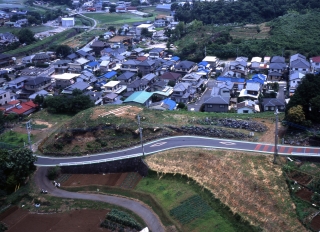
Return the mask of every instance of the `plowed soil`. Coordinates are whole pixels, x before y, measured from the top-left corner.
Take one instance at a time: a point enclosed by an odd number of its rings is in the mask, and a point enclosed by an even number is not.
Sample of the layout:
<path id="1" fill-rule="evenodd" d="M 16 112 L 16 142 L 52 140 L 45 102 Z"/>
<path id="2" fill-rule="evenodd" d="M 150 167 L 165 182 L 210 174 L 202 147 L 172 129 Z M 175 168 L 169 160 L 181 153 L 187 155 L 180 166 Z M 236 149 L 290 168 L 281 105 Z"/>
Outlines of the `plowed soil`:
<path id="1" fill-rule="evenodd" d="M 109 210 L 80 210 L 74 211 L 58 214 L 32 214 L 25 210 L 19 209 L 2 220 L 4 223 L 8 225 L 9 229 L 8 232 L 19 232 L 23 231 L 42 232 L 46 231 L 59 232 L 80 232 L 89 231 L 91 232 L 110 231 L 100 227 L 100 223 L 105 217 Z"/>
<path id="2" fill-rule="evenodd" d="M 320 215 L 317 215 L 316 218 L 315 216 L 311 222 L 311 225 L 310 225 L 313 230 L 316 231 L 320 231 Z"/>
<path id="3" fill-rule="evenodd" d="M 311 202 L 311 198 L 313 194 L 313 192 L 305 188 L 303 188 L 297 192 L 296 193 L 297 196 L 306 201 L 307 201 Z"/>

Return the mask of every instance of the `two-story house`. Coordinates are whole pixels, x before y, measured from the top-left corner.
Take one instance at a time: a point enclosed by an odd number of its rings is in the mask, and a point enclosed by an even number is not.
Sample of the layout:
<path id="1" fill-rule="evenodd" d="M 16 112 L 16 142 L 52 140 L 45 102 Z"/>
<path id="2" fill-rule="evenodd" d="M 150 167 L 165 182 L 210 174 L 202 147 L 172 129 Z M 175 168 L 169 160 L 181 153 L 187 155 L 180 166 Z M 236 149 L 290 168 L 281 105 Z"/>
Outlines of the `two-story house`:
<path id="1" fill-rule="evenodd" d="M 188 103 L 192 98 L 190 91 L 190 85 L 189 83 L 185 83 L 179 82 L 181 83 L 178 83 L 174 86 L 173 91 L 171 97 L 172 100 L 178 103 Z"/>
<path id="2" fill-rule="evenodd" d="M 107 43 L 99 40 L 97 40 L 93 42 L 92 43 L 90 46 L 90 48 L 94 49 L 93 50 L 96 55 L 99 55 L 101 51 L 105 48 L 109 46 Z"/>
<path id="3" fill-rule="evenodd" d="M 174 85 L 179 82 L 181 81 L 182 75 L 181 73 L 169 72 L 165 72 L 165 73 L 160 76 L 159 75 L 159 80 L 165 81 L 167 84 L 171 81 Z"/>
<path id="4" fill-rule="evenodd" d="M 84 69 L 85 65 L 89 63 L 91 61 L 87 59 L 86 59 L 82 57 L 77 59 L 72 63 L 69 63 L 69 70 L 72 72 L 79 73 Z"/>
<path id="5" fill-rule="evenodd" d="M 27 78 L 29 79 L 25 82 L 24 89 L 28 91 L 31 91 L 32 93 L 37 92 L 46 88 L 50 86 L 51 84 L 51 78 L 42 76 L 36 76 L 38 77 Z"/>
<path id="6" fill-rule="evenodd" d="M 164 49 L 165 48 L 154 48 L 150 50 L 149 53 L 149 58 L 152 59 L 156 59 L 163 58 L 165 54 Z"/>
<path id="7" fill-rule="evenodd" d="M 169 72 L 173 70 L 175 63 L 174 61 L 170 60 L 168 61 L 167 61 L 163 63 L 156 69 L 156 73 L 157 75 L 161 75 L 165 73 L 165 72 Z"/>
<path id="8" fill-rule="evenodd" d="M 294 94 L 295 91 L 299 84 L 301 83 L 302 79 L 305 75 L 305 74 L 295 71 L 296 72 L 291 72 L 289 76 L 290 85 L 289 94 L 290 95 Z"/>
<path id="9" fill-rule="evenodd" d="M 270 61 L 268 75 L 268 81 L 280 81 L 285 71 L 287 66 L 285 62 L 285 58 L 280 56 L 273 56 Z"/>
<path id="10" fill-rule="evenodd" d="M 155 28 L 162 28 L 166 26 L 166 21 L 162 19 L 157 19 L 159 20 L 155 20 L 154 24 Z"/>
<path id="11" fill-rule="evenodd" d="M 148 83 L 150 82 L 146 79 L 137 79 L 135 80 L 129 84 L 127 86 L 127 91 L 130 92 L 141 91 L 145 91 L 148 87 Z"/>
<path id="12" fill-rule="evenodd" d="M 27 77 L 19 77 L 15 79 L 8 82 L 8 87 L 14 90 L 15 89 L 19 89 L 23 88 L 23 87 L 25 83 L 28 79 Z"/>
<path id="13" fill-rule="evenodd" d="M 228 112 L 229 107 L 230 97 L 224 97 L 220 95 L 213 95 L 204 100 L 202 107 L 204 112 L 224 112 L 222 113 Z"/>
<path id="14" fill-rule="evenodd" d="M 240 93 L 239 97 L 243 97 L 248 99 L 252 99 L 253 100 L 258 99 L 259 93 L 260 95 L 261 87 L 260 83 L 254 82 L 247 82 L 246 85 L 245 89 L 242 89 L 240 92 Z"/>
<path id="15" fill-rule="evenodd" d="M 181 82 L 185 83 L 189 83 L 191 88 L 194 89 L 194 92 L 201 92 L 201 88 L 205 80 L 200 77 L 202 76 L 195 73 L 189 73 L 191 74 L 186 74 L 183 78 L 182 76 Z"/>
<path id="16" fill-rule="evenodd" d="M 52 77 L 55 81 L 55 87 L 61 89 L 63 89 L 75 83 L 76 82 L 76 78 L 81 74 L 68 73 L 64 73 L 62 74 L 58 74 L 52 75 Z"/>
<path id="17" fill-rule="evenodd" d="M 191 61 L 184 60 L 186 61 L 182 61 L 176 64 L 175 63 L 174 70 L 176 72 L 178 72 L 184 74 L 191 73 L 192 71 L 196 71 L 197 69 L 197 64 Z"/>
<path id="18" fill-rule="evenodd" d="M 236 58 L 239 60 L 232 61 L 228 64 L 230 64 L 229 66 L 229 70 L 233 72 L 234 72 L 234 76 L 237 77 L 245 77 L 247 74 L 247 62 L 241 59 Z"/>
<path id="19" fill-rule="evenodd" d="M 295 54 L 290 57 L 290 71 L 298 71 L 305 74 L 310 72 L 311 67 L 310 63 L 306 60 L 306 57 L 300 54 Z"/>
<path id="20" fill-rule="evenodd" d="M 316 56 L 318 57 L 312 57 L 311 56 L 310 61 L 312 72 L 316 72 L 320 71 L 320 56 Z"/>
<path id="21" fill-rule="evenodd" d="M 126 86 L 136 79 L 137 76 L 136 73 L 127 71 L 126 72 L 117 77 L 116 80 L 120 81 L 121 83 L 121 85 L 125 85 Z"/>
<path id="22" fill-rule="evenodd" d="M 11 93 L 8 91 L 4 90 L 0 90 L 0 106 L 4 105 L 11 101 L 12 99 Z"/>
<path id="23" fill-rule="evenodd" d="M 73 62 L 70 60 L 59 60 L 57 61 L 54 63 L 53 62 L 54 69 L 56 74 L 66 73 L 68 71 L 69 67 L 69 63 Z"/>
<path id="24" fill-rule="evenodd" d="M 95 72 L 99 70 L 100 70 L 100 63 L 96 61 L 92 61 L 88 63 L 83 67 L 86 69 L 90 70 L 91 72 Z"/>
<path id="25" fill-rule="evenodd" d="M 142 62 L 135 60 L 130 60 L 126 61 L 121 64 L 121 68 L 119 68 L 123 71 L 125 71 L 138 72 L 139 68 L 138 65 Z"/>
<path id="26" fill-rule="evenodd" d="M 278 109 L 278 111 L 284 111 L 285 107 L 285 101 L 283 99 L 273 98 L 263 98 L 262 105 L 262 109 L 265 111 L 276 111 L 274 110 Z"/>
<path id="27" fill-rule="evenodd" d="M 65 94 L 70 95 L 73 93 L 73 90 L 77 89 L 81 91 L 83 93 L 85 93 L 88 89 L 91 86 L 86 82 L 82 82 L 82 81 L 80 82 L 76 82 L 73 84 L 65 88 L 61 93 L 61 94 Z"/>
<path id="28" fill-rule="evenodd" d="M 136 66 L 139 68 L 139 72 L 141 72 L 143 76 L 144 75 L 151 73 L 155 71 L 155 61 L 151 60 L 146 60 L 141 62 Z"/>
<path id="29" fill-rule="evenodd" d="M 32 63 L 38 64 L 48 62 L 50 61 L 50 56 L 48 54 L 44 53 L 37 53 L 39 54 L 35 54 L 32 59 Z"/>

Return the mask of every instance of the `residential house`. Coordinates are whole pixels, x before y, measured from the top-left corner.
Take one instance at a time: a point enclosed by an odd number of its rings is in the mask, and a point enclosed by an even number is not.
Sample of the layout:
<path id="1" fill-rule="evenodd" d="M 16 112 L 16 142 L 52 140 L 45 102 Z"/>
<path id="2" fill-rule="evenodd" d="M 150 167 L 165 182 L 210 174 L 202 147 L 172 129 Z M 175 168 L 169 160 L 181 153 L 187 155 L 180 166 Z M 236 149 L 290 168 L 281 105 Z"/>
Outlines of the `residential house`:
<path id="1" fill-rule="evenodd" d="M 148 87 L 148 83 L 150 82 L 146 79 L 139 79 L 135 80 L 129 84 L 127 86 L 127 91 L 130 92 L 141 91 L 145 91 Z"/>
<path id="2" fill-rule="evenodd" d="M 90 91 L 85 92 L 84 95 L 85 95 L 89 96 L 90 100 L 96 105 L 101 105 L 102 103 L 102 93 L 100 92 L 95 92 L 90 90 Z"/>
<path id="3" fill-rule="evenodd" d="M 312 72 L 316 72 L 320 71 L 320 56 L 316 56 L 318 57 L 311 57 L 310 60 Z"/>
<path id="4" fill-rule="evenodd" d="M 116 54 L 118 55 L 113 56 L 112 61 L 117 64 L 123 64 L 121 63 L 125 62 L 126 57 L 120 54 Z"/>
<path id="5" fill-rule="evenodd" d="M 305 74 L 311 71 L 311 67 L 310 63 L 306 60 L 306 57 L 300 54 L 295 54 L 290 57 L 290 71 L 298 71 Z"/>
<path id="6" fill-rule="evenodd" d="M 0 40 L 2 44 L 18 42 L 19 41 L 18 37 L 17 37 L 11 33 L 9 32 L 3 32 L 5 33 L 0 33 Z"/>
<path id="7" fill-rule="evenodd" d="M 247 82 L 246 85 L 245 89 L 242 89 L 240 92 L 240 93 L 239 97 L 249 98 L 250 99 L 258 99 L 259 93 L 260 95 L 261 87 L 260 83 L 254 82 Z"/>
<path id="8" fill-rule="evenodd" d="M 160 67 L 156 69 L 156 73 L 157 75 L 161 75 L 167 72 L 169 72 L 173 70 L 175 63 L 174 61 L 170 60 L 165 62 L 160 66 Z"/>
<path id="9" fill-rule="evenodd" d="M 55 72 L 55 73 L 59 74 L 66 73 L 68 71 L 69 67 L 69 63 L 73 62 L 70 60 L 59 60 L 55 62 L 54 61 L 53 65 Z"/>
<path id="10" fill-rule="evenodd" d="M 19 77 L 15 79 L 8 82 L 8 87 L 12 89 L 21 89 L 24 85 L 28 78 L 26 77 Z"/>
<path id="11" fill-rule="evenodd" d="M 76 50 L 76 54 L 80 57 L 86 58 L 91 54 L 89 54 L 86 52 L 82 50 L 78 50 L 77 52 Z"/>
<path id="12" fill-rule="evenodd" d="M 4 105 L 11 101 L 13 96 L 12 97 L 10 91 L 2 90 L 0 90 L 0 106 Z"/>
<path id="13" fill-rule="evenodd" d="M 25 82 L 24 89 L 28 91 L 31 91 L 32 93 L 37 92 L 46 88 L 50 86 L 51 84 L 51 78 L 42 76 L 36 76 L 38 77 L 27 78 L 29 79 Z"/>
<path id="14" fill-rule="evenodd" d="M 90 86 L 87 82 L 75 82 L 75 83 L 65 88 L 61 93 L 64 94 L 71 95 L 73 92 L 73 90 L 77 89 L 81 91 L 83 93 L 87 91 Z"/>
<path id="15" fill-rule="evenodd" d="M 214 95 L 216 96 L 211 96 L 204 100 L 202 107 L 204 112 L 228 112 L 230 97 L 223 97 L 219 95 Z"/>
<path id="16" fill-rule="evenodd" d="M 165 82 L 166 82 L 167 85 L 170 81 L 173 82 L 174 85 L 179 82 L 180 82 L 181 78 L 182 78 L 182 74 L 178 73 L 170 72 L 165 72 L 165 73 L 160 76 L 159 75 L 159 80 L 161 80 Z"/>
<path id="17" fill-rule="evenodd" d="M 219 60 L 216 56 L 207 56 L 201 61 L 206 62 L 210 65 L 210 68 L 214 70 L 215 70 L 218 64 Z"/>
<path id="18" fill-rule="evenodd" d="M 174 66 L 174 71 L 177 72 L 185 74 L 190 73 L 193 71 L 197 70 L 197 64 L 193 62 L 189 61 L 182 61 L 178 63 Z"/>
<path id="19" fill-rule="evenodd" d="M 159 20 L 155 20 L 154 25 L 156 28 L 162 28 L 166 26 L 166 21 L 162 19 L 157 19 Z"/>
<path id="20" fill-rule="evenodd" d="M 82 57 L 77 59 L 72 63 L 69 63 L 69 69 L 70 71 L 75 73 L 79 73 L 83 70 L 84 70 L 85 65 L 89 63 L 91 61 L 87 59 L 86 59 Z"/>
<path id="21" fill-rule="evenodd" d="M 92 61 L 88 63 L 83 67 L 86 69 L 90 70 L 91 72 L 95 72 L 99 70 L 100 70 L 100 63 L 96 61 Z"/>
<path id="22" fill-rule="evenodd" d="M 260 112 L 260 109 L 258 104 L 257 104 L 253 101 L 249 100 L 245 100 L 245 101 L 238 103 L 236 107 L 237 113 L 241 114 L 244 113 L 253 113 Z"/>
<path id="23" fill-rule="evenodd" d="M 88 54 L 89 55 L 95 55 L 94 49 L 90 47 L 86 47 L 86 46 L 80 49 L 80 50 Z"/>
<path id="24" fill-rule="evenodd" d="M 234 87 L 234 83 L 230 81 L 225 81 L 227 82 L 222 82 L 216 83 L 216 85 L 212 87 L 211 96 L 214 96 L 219 95 L 223 97 L 231 97 L 231 96 L 233 92 Z"/>
<path id="25" fill-rule="evenodd" d="M 191 88 L 196 92 L 201 92 L 201 87 L 202 87 L 204 83 L 204 79 L 201 78 L 201 75 L 199 75 L 195 73 L 188 73 L 190 74 L 186 74 L 181 80 L 181 82 L 185 83 L 189 83 Z"/>
<path id="26" fill-rule="evenodd" d="M 152 25 L 154 24 L 140 24 L 140 25 L 136 27 L 136 34 L 137 36 L 141 36 L 141 32 L 143 28 L 144 30 L 144 28 L 148 30 L 148 31 L 152 31 L 154 26 Z"/>
<path id="27" fill-rule="evenodd" d="M 1 66 L 6 66 L 11 64 L 15 61 L 12 60 L 12 56 L 5 54 L 0 54 L 0 66 L 3 67 Z"/>
<path id="28" fill-rule="evenodd" d="M 122 85 L 127 85 L 136 79 L 136 73 L 127 71 L 126 72 L 122 74 L 116 78 L 119 82 L 120 80 Z"/>
<path id="29" fill-rule="evenodd" d="M 126 61 L 121 64 L 121 68 L 119 68 L 123 71 L 125 71 L 138 72 L 139 68 L 138 69 L 138 64 L 142 63 L 141 62 L 136 60 L 130 60 Z"/>
<path id="30" fill-rule="evenodd" d="M 123 92 L 125 89 L 126 91 L 127 86 L 122 85 L 120 81 L 110 81 L 108 82 L 101 87 L 101 89 L 102 89 L 104 93 L 112 93 L 119 94 Z"/>
<path id="31" fill-rule="evenodd" d="M 32 60 L 35 55 L 29 55 L 31 56 L 26 56 L 21 59 L 21 62 L 24 64 L 28 64 L 34 62 Z"/>
<path id="32" fill-rule="evenodd" d="M 48 54 L 44 53 L 38 53 L 37 55 L 36 53 L 32 59 L 32 63 L 38 64 L 48 62 L 50 61 L 50 56 Z"/>
<path id="33" fill-rule="evenodd" d="M 262 109 L 265 111 L 276 111 L 274 110 L 278 109 L 278 111 L 284 111 L 285 109 L 285 101 L 283 99 L 271 98 L 263 98 L 262 105 Z"/>
<path id="34" fill-rule="evenodd" d="M 148 107 L 152 102 L 151 98 L 153 94 L 153 93 L 148 92 L 144 91 L 139 91 L 132 93 L 129 97 L 124 100 L 123 103 L 130 103 L 142 105 Z"/>
<path id="35" fill-rule="evenodd" d="M 155 61 L 151 60 L 147 60 L 140 62 L 137 66 L 139 70 L 139 72 L 141 72 L 143 76 L 144 75 L 151 73 L 155 71 Z"/>
<path id="36" fill-rule="evenodd" d="M 49 96 L 47 95 L 50 93 L 45 90 L 40 90 L 40 91 L 33 93 L 35 94 L 30 95 L 28 99 L 31 100 L 35 100 L 37 96 L 40 96 L 44 97 Z"/>
<path id="37" fill-rule="evenodd" d="M 260 70 L 260 65 L 262 61 L 262 58 L 260 57 L 252 57 L 251 61 L 251 65 L 250 66 L 251 70 L 256 70 L 256 71 Z"/>
<path id="38" fill-rule="evenodd" d="M 109 46 L 107 43 L 99 40 L 97 40 L 91 43 L 93 44 L 90 45 L 90 49 L 91 47 L 96 55 L 101 54 L 101 51 L 105 48 Z"/>
<path id="39" fill-rule="evenodd" d="M 290 84 L 289 95 L 293 95 L 296 89 L 301 82 L 303 77 L 305 76 L 305 74 L 295 71 L 296 72 L 291 72 L 289 76 Z"/>
<path id="40" fill-rule="evenodd" d="M 80 76 L 80 74 L 70 73 L 64 73 L 62 74 L 58 74 L 52 75 L 52 77 L 55 81 L 55 87 L 61 89 L 63 89 L 75 83 L 78 76 Z"/>
<path id="41" fill-rule="evenodd" d="M 122 104 L 122 102 L 119 98 L 119 95 L 115 93 L 107 93 L 107 94 L 103 96 L 103 103 L 106 104 Z"/>
<path id="42" fill-rule="evenodd" d="M 269 66 L 268 77 L 268 81 L 280 81 L 285 71 L 287 66 L 285 62 L 285 58 L 280 56 L 273 56 L 271 59 Z"/>
<path id="43" fill-rule="evenodd" d="M 100 55 L 102 56 L 109 55 L 109 56 L 115 52 L 115 50 L 109 47 L 105 48 L 100 51 Z"/>
<path id="44" fill-rule="evenodd" d="M 75 53 L 71 53 L 73 54 L 69 54 L 66 58 L 66 59 L 70 59 L 68 60 L 74 61 L 80 57 Z"/>
<path id="45" fill-rule="evenodd" d="M 30 100 L 30 101 L 25 102 L 13 101 L 11 107 L 7 108 L 5 113 L 7 114 L 11 114 L 24 115 L 28 115 L 36 111 L 37 109 L 37 105 Z M 10 102 L 7 103 L 10 104 Z"/>
<path id="46" fill-rule="evenodd" d="M 141 78 L 142 79 L 144 79 L 148 81 L 148 85 L 152 84 L 152 83 L 156 82 L 157 78 L 157 76 L 155 75 L 156 74 L 150 73 L 146 75 Z"/>
<path id="47" fill-rule="evenodd" d="M 117 76 L 117 72 L 115 71 L 112 71 L 108 72 L 103 75 L 99 77 L 99 80 L 108 80 L 115 79 Z"/>
<path id="48" fill-rule="evenodd" d="M 164 48 L 154 48 L 150 50 L 149 53 L 149 58 L 152 59 L 157 59 L 162 58 L 166 55 L 165 54 Z"/>
<path id="49" fill-rule="evenodd" d="M 100 71 L 103 72 L 107 72 L 111 70 L 116 67 L 116 63 L 109 60 L 103 60 L 102 62 L 101 60 L 100 67 Z"/>
<path id="50" fill-rule="evenodd" d="M 256 74 L 252 76 L 251 80 L 247 80 L 247 82 L 256 82 L 260 84 L 261 86 L 262 87 L 267 78 L 266 75 L 260 74 Z"/>
<path id="51" fill-rule="evenodd" d="M 92 72 L 88 70 L 85 70 L 80 73 L 82 74 L 78 76 L 76 80 L 78 82 L 82 81 L 90 83 L 90 84 L 93 83 L 97 82 L 98 80 Z"/>
<path id="52" fill-rule="evenodd" d="M 180 82 L 182 83 L 177 83 L 173 88 L 173 92 L 171 96 L 171 99 L 178 103 L 187 103 L 191 101 L 192 97 L 190 88 L 190 84 L 188 83 L 184 83 Z"/>
<path id="53" fill-rule="evenodd" d="M 229 64 L 229 70 L 234 72 L 234 77 L 240 77 L 238 78 L 245 77 L 247 74 L 247 61 L 246 63 L 245 59 L 240 59 L 240 57 L 237 57 L 238 60 L 232 61 Z"/>
<path id="54" fill-rule="evenodd" d="M 168 98 L 165 99 L 158 102 L 154 102 L 149 105 L 150 110 L 151 109 L 158 110 L 166 111 L 164 110 L 175 110 L 177 106 L 177 103 L 174 101 Z"/>
<path id="55" fill-rule="evenodd" d="M 243 78 L 234 78 L 221 76 L 217 78 L 217 83 L 230 82 L 234 83 L 233 88 L 233 89 L 237 91 L 241 91 L 244 87 L 245 83 L 245 79 Z"/>
<path id="56" fill-rule="evenodd" d="M 161 91 L 167 87 L 167 82 L 166 82 L 162 80 L 157 80 L 159 81 L 156 81 L 150 85 L 150 91 L 153 92 L 157 91 Z"/>

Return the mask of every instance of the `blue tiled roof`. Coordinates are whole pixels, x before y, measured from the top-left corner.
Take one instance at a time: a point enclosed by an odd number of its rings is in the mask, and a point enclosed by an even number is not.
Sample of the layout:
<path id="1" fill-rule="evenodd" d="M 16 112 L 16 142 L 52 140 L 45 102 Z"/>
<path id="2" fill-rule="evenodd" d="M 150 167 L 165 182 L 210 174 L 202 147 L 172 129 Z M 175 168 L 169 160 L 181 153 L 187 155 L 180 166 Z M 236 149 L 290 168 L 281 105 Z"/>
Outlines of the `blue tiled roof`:
<path id="1" fill-rule="evenodd" d="M 176 56 L 173 56 L 171 59 L 171 60 L 178 61 L 180 60 L 180 57 Z"/>
<path id="2" fill-rule="evenodd" d="M 87 65 L 91 67 L 94 67 L 98 65 L 99 63 L 95 61 L 93 61 L 87 64 Z"/>
<path id="3" fill-rule="evenodd" d="M 115 76 L 117 73 L 116 71 L 111 71 L 107 73 L 100 77 L 103 77 L 109 79 Z"/>
<path id="4" fill-rule="evenodd" d="M 176 106 L 176 102 L 168 98 L 166 99 L 165 100 L 164 98 L 163 103 L 169 106 L 169 110 L 174 110 Z"/>
<path id="5" fill-rule="evenodd" d="M 245 81 L 245 79 L 243 78 L 234 78 L 221 76 L 217 78 L 217 81 L 224 81 L 239 82 L 244 83 Z"/>

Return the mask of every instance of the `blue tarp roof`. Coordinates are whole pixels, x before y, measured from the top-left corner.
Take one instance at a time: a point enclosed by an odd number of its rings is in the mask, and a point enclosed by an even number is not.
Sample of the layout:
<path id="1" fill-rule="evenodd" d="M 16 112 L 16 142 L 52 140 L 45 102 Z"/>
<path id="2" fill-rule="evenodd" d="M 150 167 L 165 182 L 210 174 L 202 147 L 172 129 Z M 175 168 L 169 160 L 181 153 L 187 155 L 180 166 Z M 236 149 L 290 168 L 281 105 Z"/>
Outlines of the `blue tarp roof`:
<path id="1" fill-rule="evenodd" d="M 198 63 L 198 65 L 205 66 L 209 65 L 207 64 L 209 63 L 205 61 L 201 61 L 203 62 Z"/>
<path id="2" fill-rule="evenodd" d="M 176 56 L 173 56 L 171 59 L 171 60 L 178 61 L 180 60 L 180 57 Z"/>
<path id="3" fill-rule="evenodd" d="M 221 76 L 217 78 L 217 81 L 224 81 L 239 82 L 244 83 L 245 81 L 245 79 L 243 78 L 237 78 L 227 77 Z"/>
<path id="4" fill-rule="evenodd" d="M 98 62 L 94 61 L 91 62 L 87 64 L 87 65 L 91 67 L 94 67 L 99 64 Z"/>
<path id="5" fill-rule="evenodd" d="M 262 74 L 256 74 L 252 76 L 252 81 L 257 82 L 263 85 L 265 80 L 266 80 L 266 76 Z"/>
<path id="6" fill-rule="evenodd" d="M 97 82 L 96 85 L 98 86 L 102 86 L 108 82 L 104 81 L 99 81 L 101 82 Z"/>
<path id="7" fill-rule="evenodd" d="M 102 78 L 103 77 L 109 79 L 116 75 L 118 73 L 115 71 L 111 71 L 99 77 Z"/>
<path id="8" fill-rule="evenodd" d="M 163 103 L 169 106 L 169 110 L 174 110 L 176 106 L 176 102 L 168 98 L 167 98 L 163 100 Z"/>

